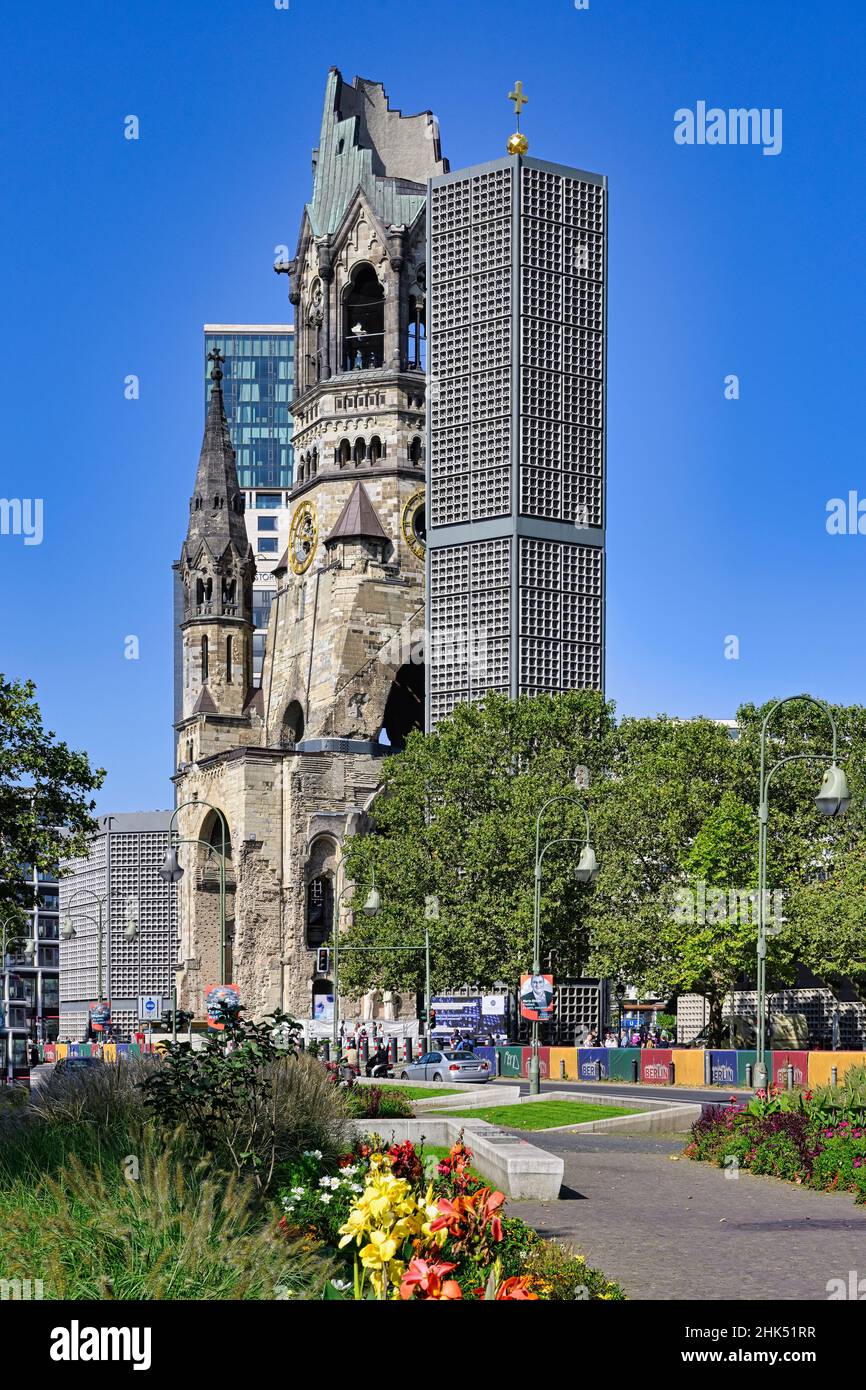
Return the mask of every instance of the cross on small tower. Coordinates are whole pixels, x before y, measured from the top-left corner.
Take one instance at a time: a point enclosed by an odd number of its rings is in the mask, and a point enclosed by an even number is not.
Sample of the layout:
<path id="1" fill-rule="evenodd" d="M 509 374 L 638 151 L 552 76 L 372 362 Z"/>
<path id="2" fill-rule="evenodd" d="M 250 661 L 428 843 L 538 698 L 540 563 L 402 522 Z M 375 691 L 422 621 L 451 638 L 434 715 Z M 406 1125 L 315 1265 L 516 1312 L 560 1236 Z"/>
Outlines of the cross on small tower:
<path id="1" fill-rule="evenodd" d="M 223 373 L 221 369 L 221 364 L 225 361 L 225 357 L 220 352 L 218 348 L 214 348 L 207 354 L 208 360 L 212 363 L 211 378 L 214 382 L 219 383 L 223 377 Z"/>
<path id="2" fill-rule="evenodd" d="M 518 130 L 519 126 L 521 107 L 528 103 L 528 98 L 523 92 L 521 80 L 516 81 L 514 89 L 508 95 L 508 99 L 513 102 L 517 119 Z"/>

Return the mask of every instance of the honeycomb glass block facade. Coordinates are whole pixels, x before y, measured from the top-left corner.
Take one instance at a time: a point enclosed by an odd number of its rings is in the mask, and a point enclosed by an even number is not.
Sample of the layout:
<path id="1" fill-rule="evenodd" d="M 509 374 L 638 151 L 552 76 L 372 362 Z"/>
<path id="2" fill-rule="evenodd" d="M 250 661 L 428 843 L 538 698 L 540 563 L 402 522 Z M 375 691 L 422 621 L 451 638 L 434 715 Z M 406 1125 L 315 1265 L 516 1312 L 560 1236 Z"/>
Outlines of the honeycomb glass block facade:
<path id="1" fill-rule="evenodd" d="M 604 542 L 607 186 L 602 176 L 517 156 L 435 178 L 428 185 L 428 277 L 429 293 L 427 581 L 429 602 L 428 723 L 431 728 L 459 703 L 483 698 L 489 689 L 517 695 L 582 688 L 604 689 Z"/>
<path id="2" fill-rule="evenodd" d="M 137 1028 L 137 1000 L 140 994 L 160 994 L 169 1006 L 178 955 L 177 887 L 163 881 L 158 872 L 169 846 L 170 811 L 100 816 L 99 831 L 92 839 L 88 856 L 67 861 L 60 883 L 60 921 L 71 920 L 76 932 L 71 939 L 60 939 L 60 1038 L 83 1039 L 88 1023 L 88 1005 L 99 997 L 98 898 L 103 898 L 102 973 L 103 995 L 112 1003 L 112 1021 L 122 1039 Z M 125 933 L 131 913 L 139 928 L 135 940 L 128 940 Z"/>

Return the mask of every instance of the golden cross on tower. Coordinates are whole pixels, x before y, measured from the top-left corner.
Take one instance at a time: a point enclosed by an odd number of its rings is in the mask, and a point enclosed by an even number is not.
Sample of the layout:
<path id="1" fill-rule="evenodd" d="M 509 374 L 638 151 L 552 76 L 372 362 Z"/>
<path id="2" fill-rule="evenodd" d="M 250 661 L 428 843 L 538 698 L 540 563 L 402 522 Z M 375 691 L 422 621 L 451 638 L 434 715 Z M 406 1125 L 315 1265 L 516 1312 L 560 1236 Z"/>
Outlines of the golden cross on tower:
<path id="1" fill-rule="evenodd" d="M 518 80 L 515 84 L 515 89 L 508 94 L 508 99 L 514 103 L 518 126 L 522 107 L 528 102 L 528 97 L 523 93 L 522 86 L 522 81 Z"/>
<path id="2" fill-rule="evenodd" d="M 522 81 L 518 80 L 515 84 L 514 88 L 508 95 L 508 99 L 514 103 L 516 117 L 517 131 L 508 139 L 507 150 L 509 154 L 525 155 L 528 149 L 528 142 L 525 137 L 520 131 L 520 121 L 521 107 L 528 103 L 528 98 L 523 92 Z"/>

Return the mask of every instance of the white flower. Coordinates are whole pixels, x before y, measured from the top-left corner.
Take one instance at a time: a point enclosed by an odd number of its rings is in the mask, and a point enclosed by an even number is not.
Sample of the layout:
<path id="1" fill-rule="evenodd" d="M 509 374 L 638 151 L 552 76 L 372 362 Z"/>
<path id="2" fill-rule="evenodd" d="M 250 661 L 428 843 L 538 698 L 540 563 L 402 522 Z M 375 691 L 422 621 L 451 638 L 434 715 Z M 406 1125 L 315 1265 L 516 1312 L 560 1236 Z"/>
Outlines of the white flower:
<path id="1" fill-rule="evenodd" d="M 350 1165 L 341 1170 L 344 1177 L 347 1178 L 353 1177 L 358 1170 L 357 1165 Z"/>
<path id="2" fill-rule="evenodd" d="M 294 1213 L 294 1206 L 288 1202 L 284 1202 L 284 1209 L 288 1215 Z"/>
<path id="3" fill-rule="evenodd" d="M 297 1186 L 290 1190 L 290 1196 L 297 1198 L 302 1198 L 305 1194 L 305 1188 L 301 1186 Z"/>
<path id="4" fill-rule="evenodd" d="M 319 1179 L 319 1187 L 330 1187 L 331 1183 L 330 1177 L 326 1175 Z"/>
<path id="5" fill-rule="evenodd" d="M 321 1202 L 325 1204 L 329 1204 L 332 1200 L 332 1195 L 325 1193 L 321 1193 L 320 1198 Z"/>
<path id="6" fill-rule="evenodd" d="M 361 1193 L 365 1190 L 361 1184 L 351 1184 L 351 1190 L 359 1195 Z"/>
<path id="7" fill-rule="evenodd" d="M 333 1278 L 331 1281 L 332 1287 L 339 1292 L 346 1292 L 351 1286 L 351 1281 Z"/>

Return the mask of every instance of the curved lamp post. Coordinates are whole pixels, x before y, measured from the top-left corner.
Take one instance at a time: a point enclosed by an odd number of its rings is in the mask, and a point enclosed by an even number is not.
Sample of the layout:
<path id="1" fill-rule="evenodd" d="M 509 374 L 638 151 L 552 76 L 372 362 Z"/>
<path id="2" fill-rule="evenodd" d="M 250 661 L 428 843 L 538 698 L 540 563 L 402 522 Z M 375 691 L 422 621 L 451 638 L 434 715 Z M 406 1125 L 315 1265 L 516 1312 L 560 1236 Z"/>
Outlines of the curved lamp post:
<path id="1" fill-rule="evenodd" d="M 778 928 L 768 929 L 766 923 L 766 891 L 770 784 L 774 775 L 783 765 L 795 761 L 827 762 L 827 754 L 794 754 L 781 758 L 766 772 L 766 751 L 768 727 L 772 716 L 785 704 L 796 701 L 807 701 L 827 715 L 832 729 L 832 751 L 815 802 L 820 813 L 826 817 L 833 817 L 847 811 L 851 798 L 846 776 L 837 761 L 837 726 L 829 705 L 808 695 L 787 697 L 775 703 L 762 722 L 760 761 L 758 900 L 757 988 L 757 1053 L 753 1079 L 755 1089 L 766 1089 L 768 1080 L 766 1056 L 766 960 L 768 935 L 777 933 Z"/>
<path id="2" fill-rule="evenodd" d="M 98 917 L 97 921 L 90 917 L 82 918 L 97 927 L 97 947 L 98 1001 L 102 1002 L 104 998 L 103 983 L 103 954 L 104 908 L 108 900 L 108 894 L 99 895 L 92 890 L 83 887 L 76 890 L 66 902 L 66 909 L 60 935 L 67 941 L 74 939 L 77 934 L 71 911 L 76 899 L 83 896 L 91 903 L 96 903 Z"/>
<path id="3" fill-rule="evenodd" d="M 158 872 L 165 881 L 176 884 L 183 877 L 184 871 L 178 862 L 177 847 L 183 844 L 194 844 L 202 846 L 216 857 L 218 864 L 219 890 L 219 984 L 226 984 L 225 956 L 226 952 L 226 852 L 227 824 L 225 816 L 221 809 L 206 801 L 192 799 L 179 805 L 174 811 L 169 824 L 169 845 L 162 865 Z M 207 807 L 215 812 L 219 819 L 221 834 L 221 850 L 200 838 L 179 839 L 172 845 L 171 838 L 176 818 L 183 808 L 192 806 Z"/>
<path id="4" fill-rule="evenodd" d="M 549 798 L 543 803 L 538 813 L 536 822 L 534 884 L 533 961 L 533 974 L 540 974 L 541 938 L 540 909 L 541 905 L 541 874 L 544 855 L 553 845 L 564 843 L 583 843 L 575 874 L 580 882 L 592 882 L 597 875 L 598 866 L 595 854 L 590 842 L 590 825 L 588 813 L 582 802 L 575 802 L 570 792 L 560 792 Z M 579 805 L 584 815 L 586 830 L 585 841 L 581 842 L 570 837 L 557 837 L 547 842 L 542 849 L 540 838 L 541 821 L 547 808 L 559 800 L 567 800 L 573 805 Z M 532 1021 L 530 1069 L 529 1073 L 530 1095 L 540 1094 L 539 1035 L 538 1019 Z"/>

